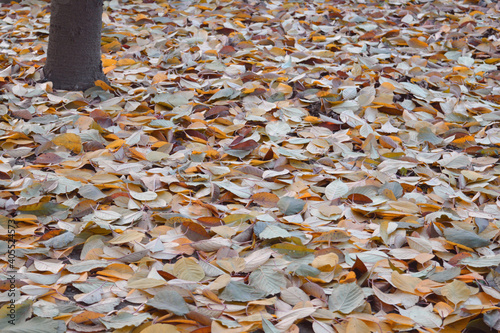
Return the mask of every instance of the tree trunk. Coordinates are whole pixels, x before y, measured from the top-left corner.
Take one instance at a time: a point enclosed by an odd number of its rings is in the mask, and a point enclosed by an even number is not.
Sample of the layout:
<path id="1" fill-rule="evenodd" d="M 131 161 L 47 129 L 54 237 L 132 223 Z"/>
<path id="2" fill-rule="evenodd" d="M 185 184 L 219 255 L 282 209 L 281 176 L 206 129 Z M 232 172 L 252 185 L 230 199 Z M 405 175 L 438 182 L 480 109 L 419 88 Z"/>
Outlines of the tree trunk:
<path id="1" fill-rule="evenodd" d="M 46 80 L 53 82 L 53 87 L 57 89 L 72 90 L 85 90 L 93 86 L 96 79 L 108 82 L 102 70 L 101 53 L 101 37 L 103 0 L 52 0 L 47 58 L 46 64 L 43 70 Z"/>

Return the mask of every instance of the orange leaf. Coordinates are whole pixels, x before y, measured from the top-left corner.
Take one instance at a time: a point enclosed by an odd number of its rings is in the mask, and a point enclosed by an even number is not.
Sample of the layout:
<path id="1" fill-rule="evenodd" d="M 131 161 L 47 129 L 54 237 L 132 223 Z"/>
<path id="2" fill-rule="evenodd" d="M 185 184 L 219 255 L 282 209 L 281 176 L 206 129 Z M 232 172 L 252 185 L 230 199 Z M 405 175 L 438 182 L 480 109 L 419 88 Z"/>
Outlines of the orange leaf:
<path id="1" fill-rule="evenodd" d="M 132 65 L 136 63 L 136 61 L 130 58 L 126 58 L 118 60 L 118 63 L 117 61 L 118 66 L 127 66 Z"/>
<path id="2" fill-rule="evenodd" d="M 64 231 L 65 230 L 58 229 L 56 230 L 51 230 L 43 234 L 39 239 L 39 241 L 45 241 L 57 236 L 61 235 Z"/>
<path id="3" fill-rule="evenodd" d="M 106 53 L 107 52 L 115 51 L 114 52 L 121 50 L 122 45 L 121 44 L 121 43 L 116 40 L 113 41 L 102 46 L 102 51 Z"/>
<path id="4" fill-rule="evenodd" d="M 153 84 L 159 83 L 167 80 L 168 79 L 168 75 L 165 73 L 164 73 L 158 72 L 160 73 L 155 74 L 152 81 Z"/>
<path id="5" fill-rule="evenodd" d="M 232 21 L 238 26 L 242 28 L 246 28 L 246 26 L 242 23 L 241 22 L 241 21 L 236 20 Z"/>
<path id="6" fill-rule="evenodd" d="M 326 36 L 323 36 L 319 35 L 317 36 L 313 36 L 312 38 L 312 42 L 316 43 L 321 42 L 325 42 L 326 40 Z"/>
<path id="7" fill-rule="evenodd" d="M 391 138 L 387 136 L 381 136 L 379 139 L 380 144 L 382 147 L 391 149 L 391 148 L 395 149 L 399 147 L 398 146 L 396 142 Z"/>
<path id="8" fill-rule="evenodd" d="M 102 65 L 105 67 L 112 66 L 116 64 L 118 62 L 114 59 L 106 58 L 103 58 L 102 61 Z"/>
<path id="9" fill-rule="evenodd" d="M 338 282 L 343 283 L 349 283 L 356 282 L 356 274 L 354 272 L 350 271 L 350 272 Z"/>
<path id="10" fill-rule="evenodd" d="M 108 66 L 103 68 L 103 73 L 106 74 L 115 69 L 117 67 L 113 65 L 112 66 Z"/>
<path id="11" fill-rule="evenodd" d="M 422 49 L 428 47 L 428 45 L 427 43 L 416 38 L 410 38 L 407 43 L 409 47 Z"/>
<path id="12" fill-rule="evenodd" d="M 131 278 L 134 274 L 134 273 L 133 269 L 129 266 L 125 264 L 117 263 L 115 263 L 110 265 L 105 269 L 101 271 L 98 271 L 97 274 L 110 277 L 127 280 L 127 279 Z"/>
<path id="13" fill-rule="evenodd" d="M 100 318 L 106 316 L 103 314 L 91 311 L 85 311 L 73 317 L 72 320 L 73 322 L 81 324 L 82 323 L 89 322 L 95 319 Z"/>
<path id="14" fill-rule="evenodd" d="M 276 194 L 265 192 L 259 192 L 261 193 L 256 193 L 251 196 L 251 199 L 255 202 L 261 206 L 268 208 L 276 207 L 279 200 L 279 198 Z"/>
<path id="15" fill-rule="evenodd" d="M 390 313 L 385 316 L 387 320 L 389 320 L 396 323 L 409 326 L 413 326 L 415 322 L 410 318 L 399 314 L 394 313 Z"/>
<path id="16" fill-rule="evenodd" d="M 176 227 L 186 222 L 192 222 L 192 220 L 188 218 L 180 216 L 175 216 L 168 218 L 165 222 L 165 224 L 171 226 Z"/>
<path id="17" fill-rule="evenodd" d="M 72 151 L 73 152 L 78 154 L 82 151 L 82 147 L 81 138 L 77 134 L 71 133 L 65 133 L 55 137 L 52 141 L 55 145 L 60 146 L 62 146 Z"/>
<path id="18" fill-rule="evenodd" d="M 201 217 L 196 220 L 205 227 L 212 227 L 217 226 L 224 225 L 224 223 L 220 218 L 214 217 Z"/>
<path id="19" fill-rule="evenodd" d="M 463 259 L 468 257 L 472 257 L 472 255 L 470 253 L 466 252 L 461 252 L 452 257 L 448 262 L 450 265 L 455 266 L 459 263 L 459 261 Z"/>
<path id="20" fill-rule="evenodd" d="M 108 91 L 113 91 L 114 89 L 105 82 L 101 80 L 97 80 L 93 83 L 97 86 L 102 88 L 103 90 Z"/>

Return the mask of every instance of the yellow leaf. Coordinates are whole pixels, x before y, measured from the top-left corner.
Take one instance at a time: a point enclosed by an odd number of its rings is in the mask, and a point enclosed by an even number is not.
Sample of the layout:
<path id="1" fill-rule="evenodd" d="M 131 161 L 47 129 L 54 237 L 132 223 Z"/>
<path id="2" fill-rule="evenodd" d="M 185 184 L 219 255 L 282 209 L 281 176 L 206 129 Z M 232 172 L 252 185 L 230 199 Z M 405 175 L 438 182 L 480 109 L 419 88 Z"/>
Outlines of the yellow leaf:
<path id="1" fill-rule="evenodd" d="M 137 22 L 141 20 L 147 20 L 150 18 L 144 14 L 139 14 L 135 17 L 135 21 Z"/>
<path id="2" fill-rule="evenodd" d="M 394 313 L 390 313 L 385 316 L 387 321 L 388 320 L 389 320 L 395 323 L 408 326 L 413 326 L 415 322 L 410 318 L 399 314 Z"/>
<path id="3" fill-rule="evenodd" d="M 369 333 L 371 332 L 369 328 L 362 320 L 355 318 L 349 318 L 349 321 L 347 326 L 346 333 Z"/>
<path id="4" fill-rule="evenodd" d="M 422 280 L 416 277 L 413 277 L 409 275 L 405 275 L 397 273 L 398 272 L 393 271 L 391 275 L 391 281 L 394 286 L 402 291 L 409 292 L 407 293 L 415 294 L 415 289 L 417 286 Z"/>
<path id="5" fill-rule="evenodd" d="M 228 274 L 223 274 L 218 277 L 212 282 L 208 286 L 210 290 L 218 290 L 223 288 L 227 286 L 231 280 L 231 276 Z"/>
<path id="6" fill-rule="evenodd" d="M 112 66 L 116 64 L 118 62 L 114 59 L 106 58 L 103 58 L 102 61 L 102 65 L 105 67 Z"/>
<path id="7" fill-rule="evenodd" d="M 134 270 L 129 266 L 125 264 L 117 263 L 116 263 L 109 265 L 106 269 L 97 272 L 97 274 L 110 277 L 121 279 L 130 279 L 134 274 Z"/>
<path id="8" fill-rule="evenodd" d="M 319 256 L 314 259 L 311 265 L 319 270 L 324 272 L 328 272 L 333 270 L 337 264 L 339 260 L 339 257 L 334 253 L 327 253 L 329 254 L 321 255 Z"/>
<path id="9" fill-rule="evenodd" d="M 279 56 L 285 56 L 286 54 L 286 53 L 283 49 L 276 47 L 274 47 L 269 50 L 269 51 L 272 55 Z"/>
<path id="10" fill-rule="evenodd" d="M 102 46 L 103 53 L 104 52 L 108 52 L 113 51 L 115 52 L 120 50 L 122 46 L 121 43 L 116 40 L 113 41 Z"/>
<path id="11" fill-rule="evenodd" d="M 81 138 L 77 134 L 71 133 L 65 133 L 55 137 L 52 141 L 55 145 L 60 146 L 62 146 L 68 149 L 77 154 L 81 152 L 82 150 L 82 145 Z"/>
<path id="12" fill-rule="evenodd" d="M 246 28 L 246 26 L 244 24 L 237 20 L 234 20 L 234 23 L 238 26 L 242 28 Z"/>
<path id="13" fill-rule="evenodd" d="M 130 281 L 128 282 L 127 287 L 137 289 L 143 289 L 154 288 L 160 286 L 168 284 L 165 280 L 161 280 L 152 278 L 143 278 L 138 280 Z"/>
<path id="14" fill-rule="evenodd" d="M 179 260 L 174 264 L 173 271 L 173 275 L 182 280 L 195 281 L 197 282 L 202 280 L 206 276 L 203 270 L 195 259 L 191 257 L 187 258 L 183 258 Z"/>
<path id="15" fill-rule="evenodd" d="M 225 258 L 223 259 L 218 259 L 216 262 L 218 266 L 226 271 L 231 273 L 236 272 L 234 273 L 240 272 L 244 270 L 246 266 L 246 261 L 242 258 Z"/>
<path id="16" fill-rule="evenodd" d="M 137 231 L 129 230 L 131 231 L 126 231 L 122 234 L 116 237 L 109 241 L 110 244 L 122 244 L 134 241 L 139 241 L 145 236 L 144 233 Z"/>
<path id="17" fill-rule="evenodd" d="M 416 214 L 420 212 L 420 208 L 415 204 L 411 202 L 407 201 L 394 201 L 388 203 L 390 207 L 398 211 L 400 211 L 406 213 L 411 213 Z"/>
<path id="18" fill-rule="evenodd" d="M 290 94 L 292 94 L 293 90 L 293 88 L 292 87 L 288 85 L 283 83 L 279 83 L 277 87 L 274 89 L 278 92 L 281 92 L 285 94 L 285 95 Z"/>
<path id="19" fill-rule="evenodd" d="M 118 60 L 118 63 L 117 61 L 118 66 L 127 66 L 132 65 L 136 63 L 136 61 L 130 58 L 126 58 Z"/>
<path id="20" fill-rule="evenodd" d="M 322 36 L 321 35 L 317 36 L 313 36 L 312 38 L 312 42 L 316 43 L 321 42 L 325 42 L 326 40 L 326 36 Z"/>
<path id="21" fill-rule="evenodd" d="M 115 149 L 120 147 L 126 143 L 126 141 L 122 139 L 117 139 L 106 146 L 106 149 Z"/>
<path id="22" fill-rule="evenodd" d="M 165 73 L 160 72 L 156 74 L 155 74 L 152 80 L 153 85 L 154 84 L 162 82 L 167 80 L 168 79 L 168 75 Z"/>
<path id="23" fill-rule="evenodd" d="M 461 302 L 466 301 L 472 294 L 472 292 L 465 282 L 459 280 L 455 280 L 448 284 L 441 289 L 441 294 L 450 300 L 452 303 L 457 304 Z"/>
<path id="24" fill-rule="evenodd" d="M 427 43 L 416 38 L 410 38 L 407 43 L 409 47 L 416 48 L 420 48 L 420 49 L 429 47 Z"/>

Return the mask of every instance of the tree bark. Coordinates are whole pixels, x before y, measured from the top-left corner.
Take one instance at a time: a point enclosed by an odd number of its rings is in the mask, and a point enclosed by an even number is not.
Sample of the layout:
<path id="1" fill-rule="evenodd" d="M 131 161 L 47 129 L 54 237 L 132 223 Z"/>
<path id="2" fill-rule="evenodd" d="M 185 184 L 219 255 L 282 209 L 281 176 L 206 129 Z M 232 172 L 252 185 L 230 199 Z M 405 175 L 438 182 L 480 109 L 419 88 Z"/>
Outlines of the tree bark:
<path id="1" fill-rule="evenodd" d="M 57 89 L 72 90 L 85 90 L 93 86 L 96 79 L 108 82 L 102 70 L 101 53 L 101 37 L 103 0 L 52 0 L 47 58 L 46 64 L 43 70 L 45 79 L 53 82 L 53 87 Z"/>

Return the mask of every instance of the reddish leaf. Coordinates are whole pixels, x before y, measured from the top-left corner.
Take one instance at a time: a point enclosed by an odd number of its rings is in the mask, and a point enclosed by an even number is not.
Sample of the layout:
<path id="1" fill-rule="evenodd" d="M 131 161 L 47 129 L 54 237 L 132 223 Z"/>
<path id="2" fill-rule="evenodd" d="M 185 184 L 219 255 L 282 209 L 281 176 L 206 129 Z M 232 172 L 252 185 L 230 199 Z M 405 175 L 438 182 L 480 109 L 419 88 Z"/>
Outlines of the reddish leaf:
<path id="1" fill-rule="evenodd" d="M 40 155 L 35 159 L 34 163 L 41 164 L 57 164 L 63 161 L 63 158 L 58 155 L 54 153 L 45 153 Z"/>
<path id="2" fill-rule="evenodd" d="M 211 108 L 204 114 L 206 120 L 207 119 L 211 119 L 219 117 L 224 117 L 229 115 L 229 107 L 227 106 L 218 105 Z"/>
<path id="3" fill-rule="evenodd" d="M 231 55 L 235 53 L 236 53 L 236 49 L 232 46 L 228 45 L 225 46 L 220 49 L 219 54 L 227 55 Z"/>
<path id="4" fill-rule="evenodd" d="M 29 120 L 33 118 L 32 114 L 27 110 L 15 110 L 17 111 L 12 111 L 12 116 L 16 118 L 20 118 L 25 120 Z"/>
<path id="5" fill-rule="evenodd" d="M 207 140 L 207 137 L 202 133 L 196 130 L 192 130 L 188 129 L 189 130 L 185 130 L 185 133 L 190 136 L 193 137 L 201 139 L 205 141 Z"/>
<path id="6" fill-rule="evenodd" d="M 450 259 L 448 261 L 449 264 L 453 266 L 457 266 L 461 260 L 468 257 L 472 257 L 472 255 L 470 253 L 466 252 L 462 252 L 455 255 Z"/>
<path id="7" fill-rule="evenodd" d="M 193 241 L 197 241 L 209 239 L 210 237 L 209 233 L 206 231 L 204 227 L 199 224 L 195 222 L 183 222 L 181 228 L 182 232 L 186 235 L 187 238 Z"/>
<path id="8" fill-rule="evenodd" d="M 71 216 L 72 217 L 74 218 L 78 218 L 91 214 L 97 205 L 97 204 L 94 200 L 88 199 L 87 200 L 83 200 L 78 203 L 73 209 Z"/>
<path id="9" fill-rule="evenodd" d="M 177 278 L 173 275 L 169 273 L 162 270 L 157 270 L 158 274 L 166 280 L 168 280 L 166 281 L 172 280 Z"/>
<path id="10" fill-rule="evenodd" d="M 357 204 L 368 204 L 373 202 L 373 200 L 366 196 L 362 194 L 356 193 L 354 193 L 350 195 L 346 198 L 350 201 Z"/>
<path id="11" fill-rule="evenodd" d="M 229 147 L 230 148 L 236 150 L 243 150 L 250 151 L 254 149 L 258 146 L 259 146 L 259 143 L 251 139 L 243 142 L 238 143 L 233 145 L 232 143 Z"/>

